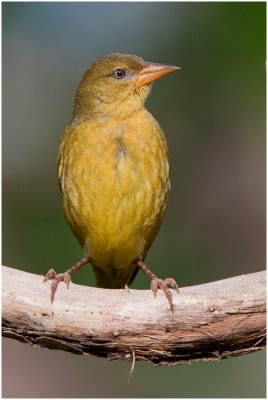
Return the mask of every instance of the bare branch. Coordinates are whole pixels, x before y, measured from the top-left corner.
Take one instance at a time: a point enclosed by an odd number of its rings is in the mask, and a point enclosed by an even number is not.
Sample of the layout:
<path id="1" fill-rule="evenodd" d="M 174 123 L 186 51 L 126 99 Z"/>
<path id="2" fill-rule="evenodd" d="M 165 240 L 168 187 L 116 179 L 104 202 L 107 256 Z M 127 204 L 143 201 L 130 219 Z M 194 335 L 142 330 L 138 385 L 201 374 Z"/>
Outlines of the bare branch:
<path id="1" fill-rule="evenodd" d="M 259 272 L 192 287 L 181 288 L 179 295 L 173 290 L 174 313 L 171 312 L 164 294 L 159 291 L 155 300 L 150 290 L 136 290 L 130 289 L 112 290 L 95 288 L 71 284 L 69 291 L 64 284 L 59 285 L 54 303 L 50 305 L 50 290 L 49 283 L 43 284 L 40 276 L 5 267 L 3 267 L 3 335 L 37 346 L 64 350 L 78 354 L 91 354 L 109 359 L 138 360 L 149 360 L 158 365 L 186 363 L 198 360 L 215 360 L 249 353 L 263 348 L 265 344 L 266 311 L 265 292 L 265 272 Z"/>

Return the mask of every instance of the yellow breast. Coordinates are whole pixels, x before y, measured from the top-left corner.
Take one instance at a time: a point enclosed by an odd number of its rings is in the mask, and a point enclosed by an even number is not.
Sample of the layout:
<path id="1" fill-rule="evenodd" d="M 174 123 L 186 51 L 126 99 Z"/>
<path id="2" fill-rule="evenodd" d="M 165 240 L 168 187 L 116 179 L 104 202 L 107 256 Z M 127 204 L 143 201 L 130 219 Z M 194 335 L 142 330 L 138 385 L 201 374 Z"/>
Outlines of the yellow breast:
<path id="1" fill-rule="evenodd" d="M 65 215 L 70 226 L 85 251 L 91 258 L 93 264 L 104 271 L 129 269 L 133 261 L 139 257 L 144 258 L 153 240 L 159 229 L 165 208 L 168 186 L 168 165 L 166 140 L 160 127 L 148 111 L 142 110 L 143 115 L 137 115 L 128 119 L 122 124 L 118 121 L 109 121 L 109 129 L 106 122 L 86 122 L 70 125 L 66 130 L 61 143 L 59 155 L 58 172 L 60 184 L 62 191 Z M 138 121 L 143 121 L 142 127 Z"/>

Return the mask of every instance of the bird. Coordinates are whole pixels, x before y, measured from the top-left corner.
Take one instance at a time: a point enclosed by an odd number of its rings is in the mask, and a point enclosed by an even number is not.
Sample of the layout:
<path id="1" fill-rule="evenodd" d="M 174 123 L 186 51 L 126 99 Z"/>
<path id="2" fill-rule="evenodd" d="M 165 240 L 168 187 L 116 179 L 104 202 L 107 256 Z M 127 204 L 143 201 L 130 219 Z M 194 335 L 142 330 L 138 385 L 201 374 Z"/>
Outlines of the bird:
<path id="1" fill-rule="evenodd" d="M 72 274 L 89 262 L 95 273 L 97 287 L 114 289 L 123 288 L 131 284 L 138 270 L 143 270 L 151 282 L 151 288 L 155 297 L 158 289 L 163 290 L 173 313 L 174 309 L 170 287 L 179 292 L 177 282 L 173 278 L 159 279 L 149 268 L 144 261 L 149 249 L 159 230 L 165 212 L 168 192 L 170 187 L 168 153 L 166 137 L 159 124 L 145 106 L 145 102 L 155 81 L 181 68 L 171 65 L 147 62 L 135 55 L 116 53 L 104 56 L 93 63 L 86 71 L 77 90 L 72 119 L 63 134 L 60 144 L 58 156 L 58 177 L 66 221 L 81 245 L 84 256 L 64 273 L 57 273 L 52 267 L 45 276 L 44 282 L 51 280 L 51 303 L 53 302 L 59 282 L 64 281 L 69 289 Z"/>

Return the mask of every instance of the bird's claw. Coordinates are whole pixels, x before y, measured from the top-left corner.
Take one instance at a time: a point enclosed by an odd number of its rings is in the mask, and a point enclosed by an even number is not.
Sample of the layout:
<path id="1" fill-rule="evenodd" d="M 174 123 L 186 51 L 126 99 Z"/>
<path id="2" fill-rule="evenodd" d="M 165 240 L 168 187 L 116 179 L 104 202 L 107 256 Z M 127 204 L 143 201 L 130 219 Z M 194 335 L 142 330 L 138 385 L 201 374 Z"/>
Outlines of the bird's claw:
<path id="1" fill-rule="evenodd" d="M 55 270 L 54 269 L 50 269 L 47 273 L 43 280 L 43 282 L 45 282 L 49 280 L 52 280 L 51 287 L 51 303 L 53 303 L 55 295 L 58 285 L 59 282 L 64 281 L 67 287 L 67 289 L 69 289 L 69 285 L 71 281 L 71 275 L 66 271 L 67 272 L 57 274 Z"/>
<path id="2" fill-rule="evenodd" d="M 44 283 L 49 280 L 51 279 L 55 279 L 57 275 L 56 271 L 52 268 L 51 268 L 47 273 L 44 278 L 43 280 L 43 284 Z"/>
<path id="3" fill-rule="evenodd" d="M 163 280 L 156 277 L 152 279 L 151 284 L 151 289 L 154 293 L 154 297 L 156 297 L 157 290 L 159 289 L 163 290 L 164 293 L 169 303 L 171 311 L 174 312 L 174 306 L 172 300 L 172 294 L 169 288 L 167 287 L 169 286 L 173 287 L 176 291 L 178 293 L 179 293 L 179 289 L 177 284 L 175 280 L 172 278 L 167 278 Z"/>

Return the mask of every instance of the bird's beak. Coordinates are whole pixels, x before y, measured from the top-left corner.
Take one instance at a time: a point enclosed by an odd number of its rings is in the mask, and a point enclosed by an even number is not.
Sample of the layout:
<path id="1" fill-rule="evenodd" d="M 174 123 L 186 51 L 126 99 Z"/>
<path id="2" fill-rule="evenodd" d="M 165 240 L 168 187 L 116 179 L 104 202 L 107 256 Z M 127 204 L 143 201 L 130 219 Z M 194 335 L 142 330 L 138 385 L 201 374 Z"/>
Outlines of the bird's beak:
<path id="1" fill-rule="evenodd" d="M 151 82 L 160 78 L 177 70 L 178 70 L 182 69 L 179 67 L 168 65 L 155 63 L 143 62 L 143 67 L 141 71 L 137 74 L 136 85 L 138 87 Z"/>

